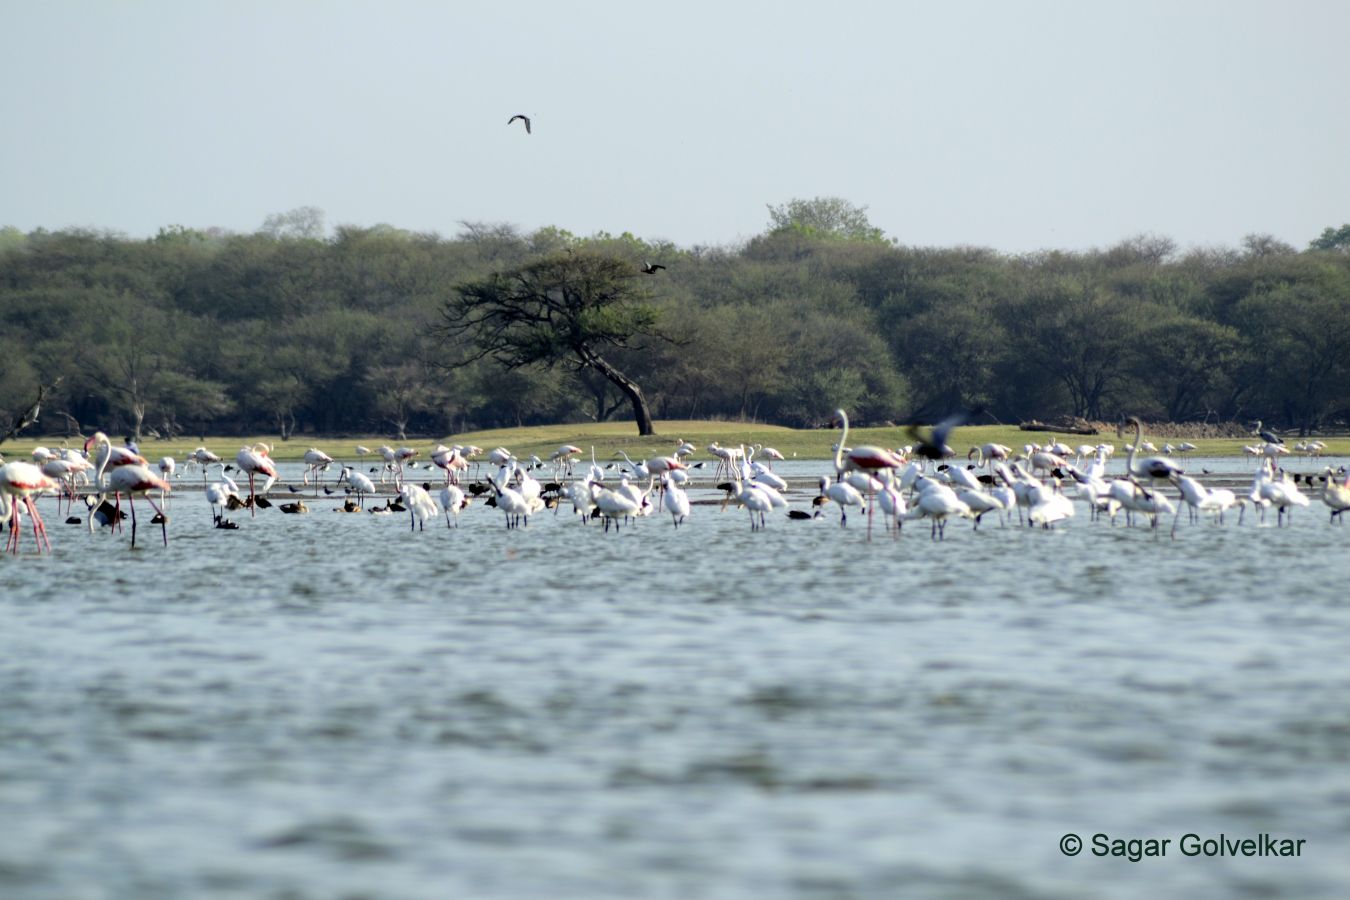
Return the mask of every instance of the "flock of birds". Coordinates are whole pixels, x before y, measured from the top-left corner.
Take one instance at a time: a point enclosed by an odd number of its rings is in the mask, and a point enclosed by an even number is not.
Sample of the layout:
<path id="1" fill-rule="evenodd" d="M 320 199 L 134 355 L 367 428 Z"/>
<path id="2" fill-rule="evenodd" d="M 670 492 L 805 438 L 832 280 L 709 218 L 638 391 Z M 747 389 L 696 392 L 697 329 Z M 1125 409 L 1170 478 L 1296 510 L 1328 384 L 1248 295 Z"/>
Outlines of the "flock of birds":
<path id="1" fill-rule="evenodd" d="M 355 447 L 357 464 L 341 463 L 317 447 L 304 453 L 301 485 L 286 485 L 291 501 L 275 504 L 268 498 L 280 475 L 269 444 L 244 445 L 229 462 L 202 446 L 187 455 L 182 471 L 171 456 L 153 466 L 131 446 L 116 447 L 102 431 L 86 440 L 82 450 L 36 448 L 32 460 L 0 464 L 0 526 L 9 525 L 7 550 L 18 553 L 22 518 L 28 516 L 39 551 L 52 547 L 34 499 L 50 493 L 66 504 L 67 523 L 120 530 L 129 512 L 132 547 L 137 540 L 137 499 L 146 501 L 168 545 L 168 499 L 189 468 L 199 469 L 214 528 L 239 529 L 228 513 L 246 509 L 251 517 L 275 505 L 286 514 L 307 514 L 306 491 L 337 497 L 339 512 L 407 513 L 413 530 L 444 517 L 447 526 L 457 527 L 460 513 L 476 498 L 503 513 L 507 528 L 527 527 L 531 516 L 569 507 L 582 522 L 601 519 L 605 532 L 663 512 L 677 529 L 691 518 L 693 506 L 688 493 L 692 471 L 714 465 L 710 478 L 723 510 L 733 504 L 747 512 L 752 530 L 766 528 L 771 515 L 784 512 L 791 520 L 819 520 L 837 508 L 841 527 L 852 517 L 865 516 L 869 540 L 876 518 L 897 538 L 905 522 L 928 519 L 931 539 L 942 540 L 951 519 L 969 519 L 977 530 L 985 515 L 1049 529 L 1075 516 L 1081 503 L 1092 519 L 1143 518 L 1154 528 L 1170 515 L 1174 537 L 1183 507 L 1193 522 L 1207 516 L 1220 523 L 1236 507 L 1240 524 L 1248 506 L 1264 515 L 1273 508 L 1282 526 L 1295 508 L 1311 506 L 1314 493 L 1337 523 L 1350 505 L 1350 478 L 1344 466 L 1314 475 L 1293 475 L 1277 463 L 1286 450 L 1282 439 L 1261 427 L 1260 463 L 1247 492 L 1207 486 L 1185 472 L 1175 459 L 1197 448 L 1190 444 L 1166 445 L 1161 454 L 1142 436 L 1142 424 L 1135 418 L 1123 474 L 1108 475 L 1114 444 L 1028 444 L 1019 452 L 994 442 L 971 448 L 963 465 L 948 440 L 965 417 L 955 416 L 924 432 L 910 428 L 911 445 L 895 448 L 848 445 L 848 415 L 837 409 L 835 423 L 841 430 L 833 449 L 833 471 L 819 475 L 807 508 L 794 508 L 788 498 L 795 492 L 772 465 L 784 455 L 769 447 L 707 445 L 709 460 L 693 461 L 697 447 L 681 440 L 670 454 L 636 461 L 622 450 L 606 466 L 599 465 L 592 447 L 589 467 L 579 474 L 583 450 L 572 444 L 561 445 L 547 460 L 534 456 L 522 460 L 505 448 L 437 445 L 422 463 L 416 447 Z M 325 472 L 339 469 L 331 485 L 324 484 Z M 1162 491 L 1168 485 L 1176 490 L 1176 503 Z M 369 457 L 369 474 L 356 468 Z M 426 480 L 409 477 L 419 467 Z"/>

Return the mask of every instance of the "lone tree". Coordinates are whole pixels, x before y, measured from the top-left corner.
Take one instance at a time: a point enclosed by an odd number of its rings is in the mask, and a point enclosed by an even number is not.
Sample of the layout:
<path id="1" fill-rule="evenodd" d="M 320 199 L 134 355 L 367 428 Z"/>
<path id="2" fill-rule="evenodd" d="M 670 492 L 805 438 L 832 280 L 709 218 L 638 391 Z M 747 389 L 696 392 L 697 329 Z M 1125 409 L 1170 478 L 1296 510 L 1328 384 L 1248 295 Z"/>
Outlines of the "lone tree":
<path id="1" fill-rule="evenodd" d="M 561 363 L 595 371 L 613 383 L 630 402 L 640 435 L 655 435 L 651 413 L 640 386 L 601 355 L 610 349 L 633 349 L 635 338 L 656 336 L 657 311 L 643 302 L 647 296 L 637 285 L 638 269 L 626 260 L 584 251 L 564 251 L 513 269 L 459 285 L 442 310 L 443 324 L 437 329 L 444 345 L 460 345 L 459 357 L 448 363 L 453 368 L 489 357 L 509 369 L 538 365 L 550 368 Z"/>

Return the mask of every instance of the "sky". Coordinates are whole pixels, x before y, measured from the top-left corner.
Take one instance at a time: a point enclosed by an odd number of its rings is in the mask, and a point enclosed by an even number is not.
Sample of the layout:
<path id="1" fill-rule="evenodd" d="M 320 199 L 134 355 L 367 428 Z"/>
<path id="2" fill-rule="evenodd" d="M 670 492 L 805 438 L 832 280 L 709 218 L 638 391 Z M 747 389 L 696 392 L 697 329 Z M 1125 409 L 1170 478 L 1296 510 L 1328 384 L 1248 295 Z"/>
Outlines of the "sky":
<path id="1" fill-rule="evenodd" d="M 1105 247 L 1141 234 L 1171 238 L 1180 247 L 1235 247 L 1249 234 L 1267 234 L 1302 249 L 1325 228 L 1350 222 L 1350 4 L 1339 0 L 1113 0 L 918 2 L 633 2 L 246 0 L 215 2 L 0 0 L 0 226 L 104 229 L 144 238 L 169 225 L 252 233 L 273 213 L 318 206 L 329 226 L 381 224 L 451 237 L 468 221 L 632 234 L 684 246 L 735 246 L 768 229 L 768 205 L 833 195 L 865 207 L 872 223 L 903 245 L 977 245 L 1008 253 Z M 516 112 L 533 117 L 533 134 L 506 122 Z"/>

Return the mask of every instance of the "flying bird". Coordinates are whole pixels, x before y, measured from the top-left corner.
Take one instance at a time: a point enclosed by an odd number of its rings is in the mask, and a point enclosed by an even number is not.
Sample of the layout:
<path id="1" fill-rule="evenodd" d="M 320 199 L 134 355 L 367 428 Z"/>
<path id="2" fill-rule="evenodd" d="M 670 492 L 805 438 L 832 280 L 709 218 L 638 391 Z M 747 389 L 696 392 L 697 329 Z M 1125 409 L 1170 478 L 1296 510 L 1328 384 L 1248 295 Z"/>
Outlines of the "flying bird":
<path id="1" fill-rule="evenodd" d="M 529 117 L 522 114 L 518 114 L 513 116 L 509 119 L 507 124 L 509 125 L 513 124 L 516 120 L 522 120 L 528 134 L 532 133 L 531 120 Z"/>
<path id="2" fill-rule="evenodd" d="M 659 264 L 655 264 L 648 262 L 644 262 L 640 270 L 645 274 L 654 275 L 658 270 L 662 270 L 666 268 L 664 265 Z"/>
<path id="3" fill-rule="evenodd" d="M 913 452 L 917 455 L 930 460 L 939 460 L 955 456 L 954 452 L 947 442 L 947 438 L 953 429 L 969 420 L 973 416 L 983 411 L 978 409 L 968 412 L 959 412 L 950 416 L 932 427 L 930 436 L 926 438 L 918 431 L 918 427 L 912 424 L 907 427 L 907 434 L 918 443 Z"/>

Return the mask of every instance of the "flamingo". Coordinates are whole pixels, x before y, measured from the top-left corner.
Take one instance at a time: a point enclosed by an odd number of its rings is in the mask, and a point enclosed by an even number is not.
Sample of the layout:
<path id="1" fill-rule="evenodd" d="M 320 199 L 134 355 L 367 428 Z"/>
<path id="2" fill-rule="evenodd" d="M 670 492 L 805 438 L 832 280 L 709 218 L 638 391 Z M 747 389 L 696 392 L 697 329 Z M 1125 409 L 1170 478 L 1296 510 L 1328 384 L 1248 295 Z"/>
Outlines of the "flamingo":
<path id="1" fill-rule="evenodd" d="M 257 500 L 255 493 L 255 480 L 257 475 L 265 475 L 266 479 L 261 492 L 265 495 L 278 477 L 278 472 L 270 456 L 271 448 L 268 444 L 260 442 L 241 448 L 236 455 L 236 468 L 248 475 L 249 487 L 249 501 L 251 517 L 256 517 Z"/>
<path id="2" fill-rule="evenodd" d="M 1185 474 L 1183 470 L 1173 462 L 1163 457 L 1149 457 L 1136 463 L 1137 450 L 1142 446 L 1152 446 L 1142 441 L 1142 423 L 1137 417 L 1131 416 L 1118 427 L 1118 437 L 1122 437 L 1125 425 L 1129 424 L 1135 426 L 1135 439 L 1128 452 L 1126 468 L 1129 475 L 1138 478 L 1145 477 L 1151 479 L 1169 479 L 1176 475 Z"/>
<path id="3" fill-rule="evenodd" d="M 973 457 L 977 457 L 975 462 L 976 468 L 985 467 L 992 469 L 993 461 L 1010 459 L 1013 448 L 993 442 L 971 448 L 967 455 L 968 461 Z"/>
<path id="4" fill-rule="evenodd" d="M 381 456 L 384 461 L 384 465 L 381 471 L 380 484 L 385 483 L 387 475 L 396 468 L 397 456 L 397 451 L 389 445 L 382 445 L 376 450 Z"/>
<path id="5" fill-rule="evenodd" d="M 326 470 L 334 462 L 333 458 L 323 451 L 317 448 L 311 447 L 304 453 L 303 460 L 306 466 L 306 470 L 302 478 L 302 483 L 306 485 L 311 474 L 315 475 L 315 496 L 317 497 L 319 488 L 322 483 L 321 473 Z"/>
<path id="6" fill-rule="evenodd" d="M 45 543 L 47 552 L 52 552 L 45 526 L 33 501 L 33 495 L 60 489 L 60 484 L 34 464 L 20 461 L 15 461 L 0 465 L 0 496 L 4 497 L 5 513 L 0 518 L 0 522 L 8 522 L 10 526 L 10 538 L 6 547 L 13 553 L 18 554 L 21 515 L 20 501 L 32 520 L 35 541 L 40 554 Z"/>
<path id="7" fill-rule="evenodd" d="M 40 465 L 43 474 L 60 482 L 67 498 L 68 514 L 75 497 L 75 487 L 76 479 L 94 466 L 86 460 L 78 457 L 74 459 L 52 456 Z M 60 503 L 58 494 L 58 516 L 60 511 Z"/>
<path id="8" fill-rule="evenodd" d="M 835 411 L 835 421 L 841 428 L 840 438 L 835 447 L 834 462 L 837 476 L 841 476 L 847 471 L 861 471 L 871 474 L 881 470 L 894 470 L 906 465 L 905 460 L 890 450 L 873 446 L 863 446 L 845 449 L 849 428 L 849 421 L 846 413 L 842 408 Z M 934 437 L 941 443 L 951 426 L 946 424 L 946 431 L 942 425 L 934 429 Z M 873 505 L 869 501 L 867 505 L 868 513 L 868 523 L 867 536 L 870 541 Z M 869 488 L 869 500 L 873 493 Z"/>
<path id="9" fill-rule="evenodd" d="M 835 414 L 835 423 L 841 427 L 841 434 L 835 449 L 834 461 L 836 472 L 840 475 L 847 471 L 858 470 L 872 472 L 882 469 L 896 469 L 905 465 L 905 461 L 890 450 L 873 446 L 864 446 L 846 449 L 849 424 L 847 415 L 843 409 L 836 409 Z"/>
<path id="10" fill-rule="evenodd" d="M 708 452 L 718 458 L 718 464 L 714 473 L 714 481 L 724 473 L 729 476 L 733 474 L 731 466 L 742 456 L 741 448 L 723 447 L 716 441 L 712 441 L 706 448 Z"/>
<path id="11" fill-rule="evenodd" d="M 221 457 L 209 450 L 205 446 L 201 446 L 188 455 L 188 460 L 196 462 L 202 469 L 203 479 L 205 485 L 208 475 L 208 466 L 222 462 Z"/>
<path id="12" fill-rule="evenodd" d="M 771 470 L 773 461 L 784 461 L 785 457 L 781 452 L 774 448 L 765 446 L 761 444 L 756 444 L 754 448 L 756 455 L 762 456 L 770 461 L 767 465 Z"/>
<path id="13" fill-rule="evenodd" d="M 167 546 L 167 530 L 168 514 L 149 497 L 151 491 L 159 491 L 163 500 L 171 490 L 171 485 L 153 472 L 144 463 L 128 463 L 116 467 L 106 474 L 109 489 L 114 493 L 115 509 L 120 510 L 120 497 L 122 493 L 128 494 L 132 524 L 131 546 L 135 548 L 137 528 L 135 499 L 138 495 L 144 498 L 155 511 L 160 521 L 164 545 Z M 99 461 L 94 480 L 100 491 L 100 499 L 105 472 L 110 465 L 113 454 L 102 451 L 104 446 L 113 449 L 106 436 L 99 432 L 91 441 L 101 435 Z M 93 528 L 93 512 L 91 511 L 88 527 Z"/>
<path id="14" fill-rule="evenodd" d="M 574 445 L 565 444 L 558 447 L 550 456 L 550 460 L 555 463 L 555 480 L 560 480 L 564 477 L 571 477 L 573 464 L 583 452 L 581 448 Z"/>
<path id="15" fill-rule="evenodd" d="M 145 458 L 125 447 L 115 447 L 104 432 L 98 431 L 85 441 L 84 450 L 87 455 L 91 446 L 96 448 L 94 463 L 96 468 L 113 469 L 125 465 L 134 465 L 149 466 Z"/>

